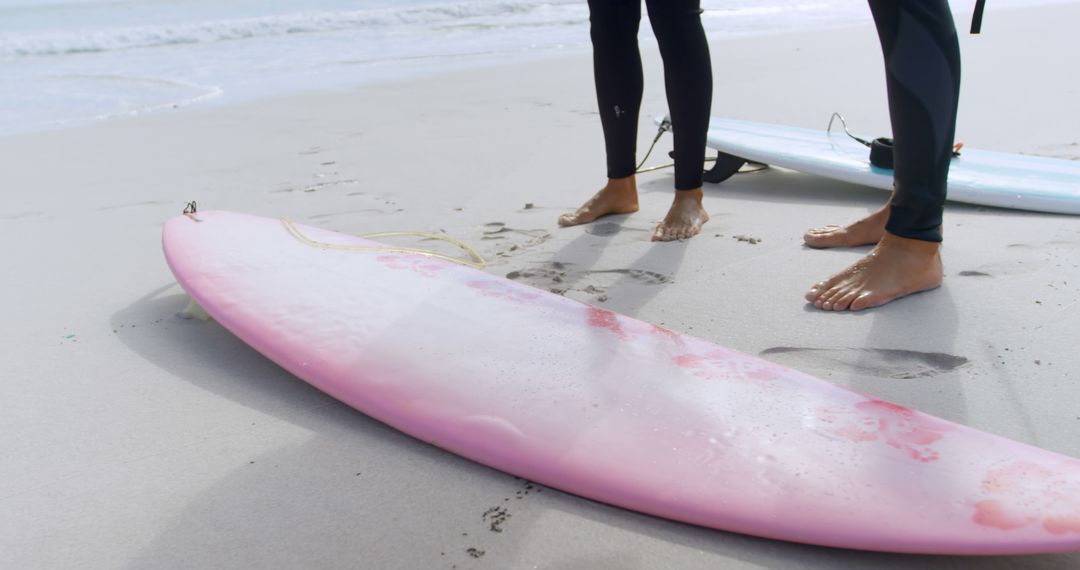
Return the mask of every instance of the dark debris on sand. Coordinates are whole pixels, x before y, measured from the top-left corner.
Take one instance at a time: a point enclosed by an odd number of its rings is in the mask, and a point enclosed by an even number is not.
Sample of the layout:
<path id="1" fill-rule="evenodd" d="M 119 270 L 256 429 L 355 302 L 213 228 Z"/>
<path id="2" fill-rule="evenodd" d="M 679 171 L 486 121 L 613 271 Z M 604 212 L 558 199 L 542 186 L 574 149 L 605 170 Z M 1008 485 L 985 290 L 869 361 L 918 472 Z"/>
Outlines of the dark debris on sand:
<path id="1" fill-rule="evenodd" d="M 495 506 L 484 512 L 482 519 L 489 524 L 489 531 L 496 533 L 502 533 L 504 524 L 511 518 L 511 514 L 506 508 Z"/>

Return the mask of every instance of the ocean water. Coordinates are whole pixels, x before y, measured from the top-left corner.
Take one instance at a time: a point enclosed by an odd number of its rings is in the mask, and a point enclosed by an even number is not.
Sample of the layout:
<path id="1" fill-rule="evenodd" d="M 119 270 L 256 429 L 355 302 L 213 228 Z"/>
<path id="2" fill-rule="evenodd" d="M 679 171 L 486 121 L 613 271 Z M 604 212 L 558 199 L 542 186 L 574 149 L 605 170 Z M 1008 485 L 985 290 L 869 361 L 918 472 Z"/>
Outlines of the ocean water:
<path id="1" fill-rule="evenodd" d="M 574 50 L 588 50 L 588 8 L 583 0 L 0 0 L 0 135 L 75 125 L 97 120 L 188 106 L 347 86 L 510 58 L 539 57 Z M 702 0 L 706 32 L 714 38 L 804 30 L 871 21 L 866 3 L 856 0 Z M 953 1 L 959 27 L 966 27 L 974 0 Z M 1023 6 L 1056 0 L 994 0 L 989 4 Z M 644 45 L 651 40 L 647 21 L 640 30 Z"/>

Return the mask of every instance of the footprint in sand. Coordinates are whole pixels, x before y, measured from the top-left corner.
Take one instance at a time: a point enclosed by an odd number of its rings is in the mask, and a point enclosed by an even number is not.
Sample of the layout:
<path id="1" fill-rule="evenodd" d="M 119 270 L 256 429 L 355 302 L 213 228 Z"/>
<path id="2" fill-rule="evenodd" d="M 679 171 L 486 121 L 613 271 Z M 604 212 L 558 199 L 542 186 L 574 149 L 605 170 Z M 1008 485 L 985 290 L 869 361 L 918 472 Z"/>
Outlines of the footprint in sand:
<path id="1" fill-rule="evenodd" d="M 154 206 L 176 203 L 171 200 L 158 200 L 154 201 L 145 201 L 133 203 L 100 207 L 97 211 L 105 211 L 116 210 L 139 207 Z"/>
<path id="2" fill-rule="evenodd" d="M 318 221 L 356 214 L 376 213 L 381 214 L 387 213 L 386 211 L 378 209 L 368 208 L 370 209 L 361 209 L 312 215 L 307 218 L 310 221 Z"/>
<path id="3" fill-rule="evenodd" d="M 521 253 L 528 249 L 542 244 L 551 238 L 551 234 L 545 230 L 539 229 L 519 229 L 510 227 L 501 222 L 492 222 L 482 225 L 482 235 L 481 240 L 496 243 L 495 250 L 487 257 L 510 257 Z"/>
<path id="4" fill-rule="evenodd" d="M 1057 240 L 1041 243 L 1015 243 L 1006 245 L 1004 259 L 981 265 L 972 269 L 963 271 L 958 275 L 968 277 L 1002 277 L 1028 274 L 1042 269 L 1053 261 L 1074 261 L 1076 252 L 1080 249 L 1080 242 L 1067 240 Z M 1024 256 L 1020 258 L 1007 259 L 1014 256 Z"/>
<path id="5" fill-rule="evenodd" d="M 1069 240 L 1055 240 L 1047 242 L 1034 244 L 1024 243 L 1015 243 L 1007 245 L 1007 249 L 1049 252 L 1070 251 L 1080 250 L 1080 242 Z"/>
<path id="6" fill-rule="evenodd" d="M 351 179 L 344 180 L 337 180 L 321 182 L 303 187 L 303 192 L 312 192 L 336 186 L 345 185 L 350 185 L 359 184 L 359 180 Z"/>
<path id="7" fill-rule="evenodd" d="M 272 189 L 267 192 L 272 193 L 286 193 L 300 191 L 310 193 L 338 186 L 343 186 L 359 184 L 361 181 L 354 179 L 345 179 L 343 180 L 333 180 L 298 186 L 290 186 Z"/>
<path id="8" fill-rule="evenodd" d="M 970 277 L 980 277 L 984 276 L 995 277 L 1002 277 L 1027 274 L 1037 270 L 1045 265 L 1045 261 L 1034 259 L 1022 261 L 992 263 L 981 265 L 972 270 L 963 271 L 963 276 Z"/>
<path id="9" fill-rule="evenodd" d="M 1044 244 L 1012 243 L 1006 246 L 1004 254 L 1000 260 L 988 263 L 960 272 L 959 276 L 970 277 L 1002 277 L 1032 273 L 1046 266 L 1054 254 L 1062 251 L 1077 248 L 1072 242 L 1055 242 Z"/>
<path id="10" fill-rule="evenodd" d="M 1067 143 L 1044 145 L 1038 148 L 1035 152 L 1029 153 L 1021 153 L 1021 154 L 1077 161 L 1080 160 L 1080 143 L 1076 142 Z"/>
<path id="11" fill-rule="evenodd" d="M 617 282 L 623 279 L 629 279 L 639 285 L 661 285 L 672 281 L 670 277 L 656 272 L 634 269 L 577 270 L 572 263 L 553 261 L 528 269 L 513 271 L 505 275 L 509 279 L 523 282 L 535 287 L 559 294 L 565 294 L 569 292 L 577 292 L 594 298 L 600 302 L 606 302 L 608 290 Z"/>
<path id="12" fill-rule="evenodd" d="M 29 211 L 20 213 L 9 215 L 0 216 L 0 220 L 16 221 L 17 220 L 36 218 L 39 218 L 45 215 L 45 212 L 39 211 Z"/>
<path id="13" fill-rule="evenodd" d="M 484 239 L 500 237 L 504 237 L 508 234 L 520 234 L 535 238 L 544 237 L 550 237 L 547 231 L 539 229 L 529 230 L 525 230 L 508 227 L 505 223 L 499 222 L 492 222 L 484 225 L 483 230 Z"/>
<path id="14" fill-rule="evenodd" d="M 955 370 L 969 363 L 969 358 L 943 353 L 935 353 L 893 349 L 853 348 L 773 347 L 762 351 L 760 355 L 770 360 L 796 368 L 806 368 L 810 367 L 822 369 L 835 369 L 839 367 L 861 374 L 882 378 L 909 379 L 929 377 Z"/>

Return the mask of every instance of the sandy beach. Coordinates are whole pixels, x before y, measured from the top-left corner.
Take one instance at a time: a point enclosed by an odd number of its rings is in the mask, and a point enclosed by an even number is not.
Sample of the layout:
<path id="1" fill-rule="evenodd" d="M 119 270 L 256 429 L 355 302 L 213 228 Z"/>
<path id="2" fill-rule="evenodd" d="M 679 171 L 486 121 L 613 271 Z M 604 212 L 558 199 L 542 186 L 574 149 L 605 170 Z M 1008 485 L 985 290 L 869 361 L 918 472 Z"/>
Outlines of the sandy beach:
<path id="1" fill-rule="evenodd" d="M 215 323 L 177 317 L 188 301 L 161 257 L 161 227 L 194 199 L 200 208 L 249 212 L 352 233 L 398 230 L 443 231 L 470 244 L 491 262 L 485 270 L 686 333 L 959 423 L 1078 458 L 1080 449 L 1080 218 L 949 204 L 945 214 L 945 286 L 864 313 L 832 315 L 807 306 L 802 296 L 810 286 L 865 255 L 867 248 L 815 251 L 801 245 L 805 228 L 857 219 L 887 200 L 883 192 L 777 169 L 737 177 L 704 191 L 711 219 L 700 236 L 682 243 L 654 244 L 648 237 L 671 203 L 671 170 L 640 176 L 641 212 L 579 227 L 558 228 L 558 213 L 574 209 L 602 185 L 606 171 L 588 52 L 539 60 L 511 61 L 429 77 L 221 106 L 197 106 L 76 128 L 0 137 L 0 228 L 5 316 L 0 395 L 0 568 L 457 568 L 524 569 L 779 568 L 1060 569 L 1080 567 L 1080 554 L 966 559 L 876 554 L 785 543 L 688 526 L 592 502 L 492 470 L 408 437 L 333 400 L 279 368 Z M 964 71 L 957 138 L 971 147 L 1080 160 L 1074 30 L 1080 3 L 996 12 L 991 3 L 981 36 L 961 35 Z M 714 115 L 824 129 L 831 112 L 842 112 L 853 130 L 877 136 L 889 132 L 884 76 L 877 38 L 868 21 L 865 26 L 713 42 Z M 644 47 L 646 85 L 639 149 L 645 150 L 655 134 L 650 117 L 665 113 L 662 72 L 655 46 Z M 665 162 L 671 136 L 663 138 L 650 163 Z M 503 507 L 494 533 L 489 509 Z"/>

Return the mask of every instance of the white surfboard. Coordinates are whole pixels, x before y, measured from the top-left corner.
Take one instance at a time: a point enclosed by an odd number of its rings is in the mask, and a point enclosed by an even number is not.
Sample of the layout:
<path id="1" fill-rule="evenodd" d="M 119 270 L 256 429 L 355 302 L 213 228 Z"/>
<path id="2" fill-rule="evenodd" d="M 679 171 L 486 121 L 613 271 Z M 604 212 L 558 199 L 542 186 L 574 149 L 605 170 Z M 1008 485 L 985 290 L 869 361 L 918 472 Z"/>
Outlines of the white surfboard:
<path id="1" fill-rule="evenodd" d="M 869 149 L 852 139 L 841 130 L 835 128 L 832 132 L 755 122 L 715 118 L 710 121 L 707 143 L 710 148 L 748 160 L 890 191 L 893 186 L 893 171 L 872 166 L 869 161 Z M 972 204 L 1024 210 L 1068 214 L 1080 214 L 1080 162 L 1067 160 L 964 148 L 951 164 L 947 200 Z"/>

